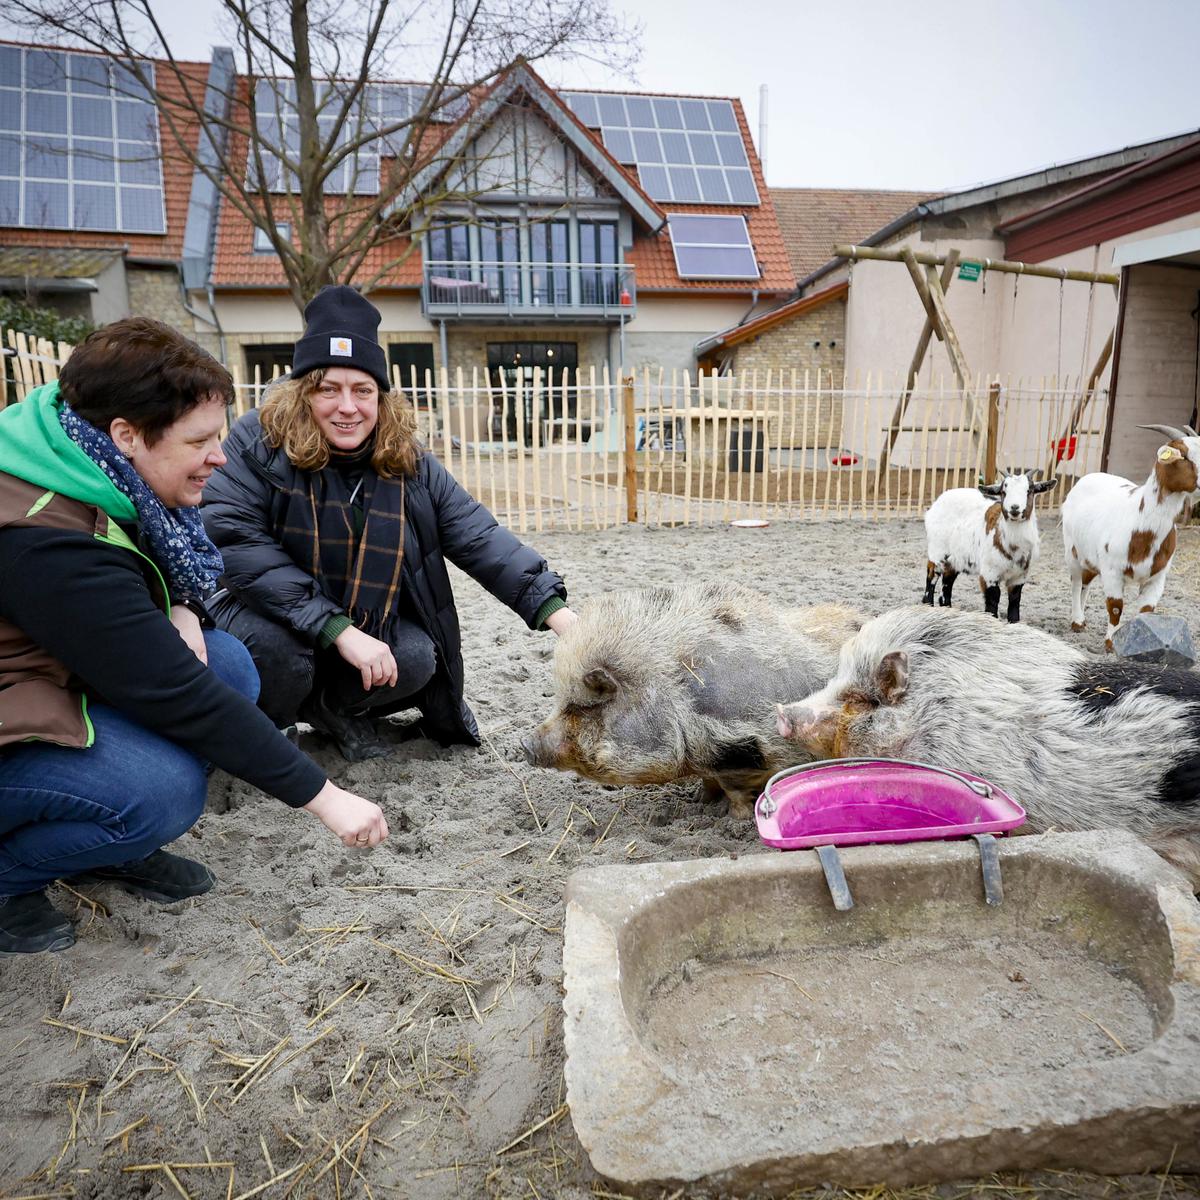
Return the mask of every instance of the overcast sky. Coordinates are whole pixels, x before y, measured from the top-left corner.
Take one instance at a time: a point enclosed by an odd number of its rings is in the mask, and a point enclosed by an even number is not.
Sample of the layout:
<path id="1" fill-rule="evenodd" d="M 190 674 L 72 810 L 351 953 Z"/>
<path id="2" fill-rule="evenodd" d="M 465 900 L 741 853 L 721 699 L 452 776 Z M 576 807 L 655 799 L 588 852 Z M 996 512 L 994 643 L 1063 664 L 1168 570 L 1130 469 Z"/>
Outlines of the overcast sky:
<path id="1" fill-rule="evenodd" d="M 643 24 L 641 61 L 635 79 L 623 79 L 581 66 L 542 69 L 557 85 L 739 96 L 758 141 L 760 85 L 768 86 L 767 179 L 771 186 L 886 188 L 943 191 L 999 179 L 1200 127 L 1200 0 L 677 0 L 613 1 L 615 8 Z M 160 6 L 177 54 L 204 58 L 216 39 L 214 0 L 165 1 Z"/>

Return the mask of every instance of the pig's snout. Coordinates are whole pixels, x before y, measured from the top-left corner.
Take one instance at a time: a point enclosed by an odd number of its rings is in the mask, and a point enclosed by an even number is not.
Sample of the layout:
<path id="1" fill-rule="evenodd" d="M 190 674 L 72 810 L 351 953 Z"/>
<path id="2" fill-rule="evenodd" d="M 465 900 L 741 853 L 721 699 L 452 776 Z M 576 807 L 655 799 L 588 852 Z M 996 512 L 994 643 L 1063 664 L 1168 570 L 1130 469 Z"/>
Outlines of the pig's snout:
<path id="1" fill-rule="evenodd" d="M 547 751 L 546 740 L 543 734 L 535 732 L 520 739 L 520 745 L 526 761 L 530 766 L 546 766 L 551 765 Z"/>
<path id="2" fill-rule="evenodd" d="M 777 705 L 777 727 L 779 735 L 790 740 L 810 742 L 823 741 L 835 719 L 837 710 L 830 707 L 814 708 L 803 704 Z"/>
<path id="3" fill-rule="evenodd" d="M 520 739 L 520 745 L 527 763 L 539 767 L 556 768 L 560 766 L 564 748 L 560 730 L 553 726 L 549 728 L 542 726 Z"/>

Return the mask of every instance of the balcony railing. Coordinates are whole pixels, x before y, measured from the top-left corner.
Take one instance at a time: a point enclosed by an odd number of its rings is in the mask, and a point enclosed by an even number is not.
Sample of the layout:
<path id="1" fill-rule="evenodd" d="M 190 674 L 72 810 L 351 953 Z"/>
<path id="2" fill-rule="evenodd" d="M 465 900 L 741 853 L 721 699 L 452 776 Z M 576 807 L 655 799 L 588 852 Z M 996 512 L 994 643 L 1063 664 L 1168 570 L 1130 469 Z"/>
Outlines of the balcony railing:
<path id="1" fill-rule="evenodd" d="M 583 319 L 615 320 L 632 318 L 637 304 L 633 266 L 625 264 L 425 260 L 421 303 L 426 316 L 437 318 L 476 318 L 526 320 Z"/>

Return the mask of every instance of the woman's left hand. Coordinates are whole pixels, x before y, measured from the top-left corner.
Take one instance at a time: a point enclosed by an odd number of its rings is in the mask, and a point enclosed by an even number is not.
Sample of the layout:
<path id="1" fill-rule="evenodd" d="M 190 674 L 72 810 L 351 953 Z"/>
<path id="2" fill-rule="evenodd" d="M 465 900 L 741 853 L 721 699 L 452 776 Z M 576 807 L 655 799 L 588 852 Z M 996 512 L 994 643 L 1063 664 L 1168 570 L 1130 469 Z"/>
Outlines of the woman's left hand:
<path id="1" fill-rule="evenodd" d="M 199 660 L 207 666 L 207 649 L 199 618 L 188 608 L 175 604 L 171 609 L 169 620 L 189 647 L 196 655 Z"/>
<path id="2" fill-rule="evenodd" d="M 561 636 L 573 624 L 579 619 L 577 614 L 567 606 L 557 610 L 545 619 L 545 625 L 554 632 L 557 636 Z"/>

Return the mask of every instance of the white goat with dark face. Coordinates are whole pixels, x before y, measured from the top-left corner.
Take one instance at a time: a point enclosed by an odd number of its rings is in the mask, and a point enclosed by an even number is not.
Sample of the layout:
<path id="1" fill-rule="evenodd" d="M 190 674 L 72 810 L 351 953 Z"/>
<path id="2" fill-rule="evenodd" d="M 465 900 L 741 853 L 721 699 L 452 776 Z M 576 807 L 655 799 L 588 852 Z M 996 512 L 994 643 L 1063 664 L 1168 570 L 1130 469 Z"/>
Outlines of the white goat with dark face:
<path id="1" fill-rule="evenodd" d="M 1196 491 L 1200 469 L 1200 436 L 1189 426 L 1182 429 L 1164 425 L 1144 425 L 1172 439 L 1159 448 L 1152 473 L 1140 487 L 1122 477 L 1100 472 L 1086 474 L 1076 484 L 1062 505 L 1064 549 L 1072 581 L 1071 629 L 1077 633 L 1085 627 L 1084 609 L 1090 584 L 1099 576 L 1104 592 L 1109 623 L 1105 646 L 1112 651 L 1114 635 L 1124 616 L 1124 590 L 1128 581 L 1137 586 L 1136 611 L 1154 611 L 1162 596 L 1176 544 L 1176 526 L 1190 495 Z"/>
<path id="2" fill-rule="evenodd" d="M 1008 596 L 1007 618 L 1010 623 L 1019 621 L 1022 589 L 1039 551 L 1040 539 L 1034 508 L 1034 496 L 1053 488 L 1058 480 L 1037 481 L 1030 473 L 1007 474 L 995 484 L 946 490 L 932 503 L 924 518 L 927 535 L 927 572 L 924 604 L 933 605 L 937 578 L 942 580 L 941 607 L 950 607 L 954 582 L 960 573 L 967 572 L 977 575 L 988 614 L 998 617 L 1000 589 L 1003 585 Z"/>

